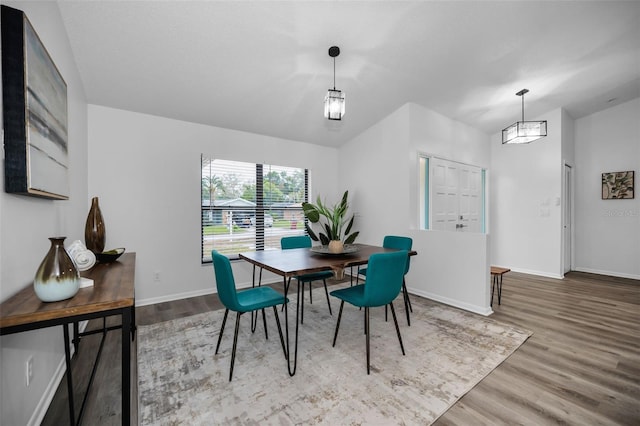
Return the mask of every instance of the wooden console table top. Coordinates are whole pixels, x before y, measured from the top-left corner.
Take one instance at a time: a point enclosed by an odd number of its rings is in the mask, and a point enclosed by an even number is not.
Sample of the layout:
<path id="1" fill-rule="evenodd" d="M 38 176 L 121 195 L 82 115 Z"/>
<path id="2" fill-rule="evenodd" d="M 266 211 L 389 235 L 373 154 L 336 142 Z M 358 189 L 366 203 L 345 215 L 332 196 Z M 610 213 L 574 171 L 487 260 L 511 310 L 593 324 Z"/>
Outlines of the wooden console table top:
<path id="1" fill-rule="evenodd" d="M 42 302 L 36 295 L 32 284 L 26 287 L 0 305 L 0 328 L 5 328 L 44 321 L 100 312 L 133 306 L 135 302 L 134 284 L 136 252 L 124 253 L 117 261 L 110 264 L 97 264 L 90 270 L 80 274 L 95 281 L 93 286 L 79 289 L 78 293 L 72 298 L 57 302 Z"/>

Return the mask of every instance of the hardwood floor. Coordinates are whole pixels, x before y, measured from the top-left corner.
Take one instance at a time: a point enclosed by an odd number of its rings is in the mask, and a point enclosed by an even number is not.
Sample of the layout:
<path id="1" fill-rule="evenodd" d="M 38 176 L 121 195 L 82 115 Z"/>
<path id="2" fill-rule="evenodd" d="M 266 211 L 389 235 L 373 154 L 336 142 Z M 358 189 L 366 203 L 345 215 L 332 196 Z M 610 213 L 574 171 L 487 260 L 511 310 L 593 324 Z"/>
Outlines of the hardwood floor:
<path id="1" fill-rule="evenodd" d="M 511 272 L 504 275 L 502 305 L 494 304 L 492 318 L 533 331 L 533 335 L 510 357 L 436 421 L 437 425 L 523 424 L 528 425 L 565 424 L 586 425 L 607 424 L 640 425 L 640 281 L 574 272 L 559 280 Z M 108 336 L 95 382 L 89 396 L 83 420 L 87 425 L 120 425 L 120 335 L 116 331 Z M 136 308 L 138 326 L 191 315 L 222 307 L 215 294 Z M 82 341 L 79 353 L 75 356 L 73 369 L 77 402 L 86 384 L 99 340 L 99 336 L 89 336 Z M 63 425 L 69 423 L 65 381 L 62 380 L 42 425 Z M 132 406 L 135 412 L 138 403 L 134 399 Z M 94 321 L 89 327 L 102 326 Z M 137 424 L 136 412 L 132 423 Z M 135 384 L 132 395 L 137 395 Z"/>

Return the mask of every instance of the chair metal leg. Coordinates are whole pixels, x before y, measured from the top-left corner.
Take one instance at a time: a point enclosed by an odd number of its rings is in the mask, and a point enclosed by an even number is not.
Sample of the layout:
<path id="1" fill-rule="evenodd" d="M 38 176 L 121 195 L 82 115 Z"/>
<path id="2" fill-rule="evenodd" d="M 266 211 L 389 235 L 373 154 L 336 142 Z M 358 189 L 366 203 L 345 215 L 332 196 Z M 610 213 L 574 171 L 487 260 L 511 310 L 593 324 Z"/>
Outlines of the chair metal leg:
<path id="1" fill-rule="evenodd" d="M 257 324 L 258 318 L 257 312 L 253 311 L 251 311 L 250 314 L 250 328 L 252 333 L 254 333 L 257 328 Z"/>
<path id="2" fill-rule="evenodd" d="M 219 334 L 219 336 L 216 348 L 215 354 L 218 354 L 218 352 L 220 345 L 225 326 L 227 318 L 229 311 L 228 309 L 225 309 L 225 311 L 221 328 Z"/>
<path id="3" fill-rule="evenodd" d="M 406 285 L 405 279 L 403 277 L 403 291 L 405 295 L 406 301 L 407 301 L 410 312 L 413 312 L 412 307 L 411 301 L 410 300 L 408 291 Z"/>
<path id="4" fill-rule="evenodd" d="M 273 310 L 274 312 L 278 330 L 284 355 L 285 355 L 285 359 L 287 359 L 287 354 L 284 341 L 283 335 L 279 318 L 277 311 L 276 306 L 273 306 Z"/>
<path id="5" fill-rule="evenodd" d="M 306 283 L 298 281 L 298 302 L 300 309 L 300 324 L 303 324 L 304 314 L 304 284 Z"/>
<path id="6" fill-rule="evenodd" d="M 312 281 L 309 281 L 308 283 L 309 287 L 310 299 L 310 304 L 314 303 L 312 301 Z"/>
<path id="7" fill-rule="evenodd" d="M 367 371 L 368 376 L 370 373 L 370 322 L 369 313 L 370 309 L 369 307 L 365 307 L 365 320 L 366 348 L 366 353 Z"/>
<path id="8" fill-rule="evenodd" d="M 330 299 L 326 282 L 326 279 L 323 279 L 324 287 L 326 295 L 328 305 L 330 313 L 330 315 L 332 315 L 332 311 L 330 301 Z"/>
<path id="9" fill-rule="evenodd" d="M 394 307 L 392 302 L 389 303 L 389 304 L 391 308 L 392 316 L 394 320 L 396 330 L 397 334 L 400 344 L 403 356 L 404 354 L 405 356 L 405 352 L 402 339 L 401 336 Z"/>
<path id="10" fill-rule="evenodd" d="M 406 289 L 406 287 L 403 279 L 403 296 L 407 321 L 409 327 L 411 325 L 410 320 L 410 310 L 411 308 L 410 303 Z"/>
<path id="11" fill-rule="evenodd" d="M 267 341 L 268 339 L 267 325 L 266 321 L 265 310 L 264 308 L 260 311 L 262 311 L 263 322 L 265 333 L 265 337 Z"/>
<path id="12" fill-rule="evenodd" d="M 233 345 L 231 362 L 229 378 L 229 381 L 232 381 L 232 377 L 235 359 L 236 350 L 237 346 L 237 342 L 239 326 L 239 322 L 241 314 L 242 313 L 238 312 L 236 314 L 236 321 L 235 328 Z"/>
<path id="13" fill-rule="evenodd" d="M 340 306 L 339 313 L 336 325 L 332 346 L 335 347 L 337 337 L 343 309 L 344 305 L 344 300 L 342 300 Z"/>

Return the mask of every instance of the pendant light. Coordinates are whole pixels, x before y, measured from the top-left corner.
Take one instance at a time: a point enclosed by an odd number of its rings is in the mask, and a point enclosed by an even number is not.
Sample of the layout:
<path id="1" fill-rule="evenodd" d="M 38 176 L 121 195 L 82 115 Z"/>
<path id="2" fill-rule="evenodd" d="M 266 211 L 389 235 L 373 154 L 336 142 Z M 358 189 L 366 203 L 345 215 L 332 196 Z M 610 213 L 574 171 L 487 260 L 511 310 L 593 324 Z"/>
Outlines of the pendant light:
<path id="1" fill-rule="evenodd" d="M 345 113 L 345 93 L 335 88 L 335 59 L 340 53 L 340 49 L 336 46 L 331 46 L 328 51 L 329 56 L 333 58 L 334 62 L 334 84 L 333 89 L 329 89 L 324 101 L 324 117 L 330 120 L 341 120 Z"/>
<path id="2" fill-rule="evenodd" d="M 524 121 L 524 95 L 530 91 L 527 89 L 523 89 L 515 94 L 522 98 L 522 121 L 518 121 L 510 126 L 502 130 L 502 144 L 523 144 L 532 142 L 543 137 L 547 136 L 547 121 Z"/>

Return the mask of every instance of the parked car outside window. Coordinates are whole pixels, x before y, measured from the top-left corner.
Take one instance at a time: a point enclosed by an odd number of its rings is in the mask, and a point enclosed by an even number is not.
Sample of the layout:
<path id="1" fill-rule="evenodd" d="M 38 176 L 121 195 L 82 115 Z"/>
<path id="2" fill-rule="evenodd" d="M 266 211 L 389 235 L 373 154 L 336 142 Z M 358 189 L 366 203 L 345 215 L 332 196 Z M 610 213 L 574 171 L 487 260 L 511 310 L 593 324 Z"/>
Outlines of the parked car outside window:
<path id="1" fill-rule="evenodd" d="M 273 219 L 273 217 L 269 214 L 265 214 L 264 217 L 264 226 L 267 227 L 272 227 L 274 222 Z M 256 223 L 256 218 L 257 217 L 253 216 L 251 218 L 251 225 L 255 227 Z"/>

